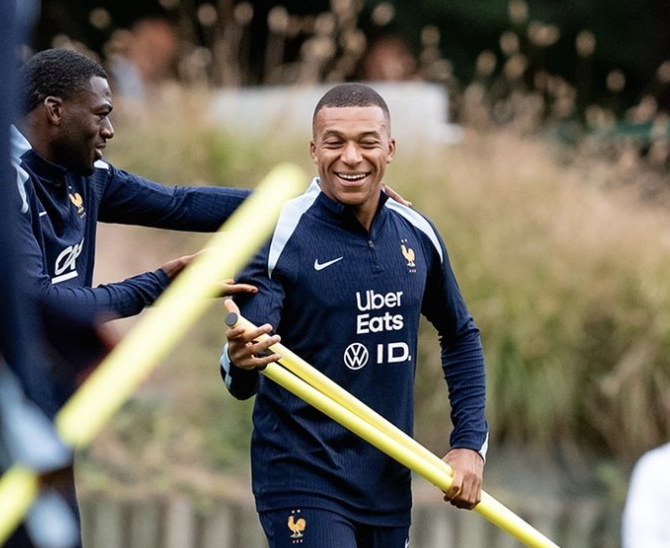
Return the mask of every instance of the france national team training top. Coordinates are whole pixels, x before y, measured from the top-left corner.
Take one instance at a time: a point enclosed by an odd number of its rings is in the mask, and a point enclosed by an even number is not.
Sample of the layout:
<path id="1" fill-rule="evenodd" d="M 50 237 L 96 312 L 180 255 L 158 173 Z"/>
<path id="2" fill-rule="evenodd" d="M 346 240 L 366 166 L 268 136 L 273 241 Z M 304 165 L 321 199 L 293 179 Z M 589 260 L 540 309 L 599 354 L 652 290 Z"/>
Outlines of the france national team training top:
<path id="1" fill-rule="evenodd" d="M 16 232 L 19 260 L 15 267 L 27 291 L 52 305 L 72 307 L 89 314 L 103 313 L 109 316 L 124 317 L 139 313 L 144 307 L 153 303 L 169 282 L 167 275 L 160 269 L 133 277 L 121 282 L 92 287 L 97 221 L 192 231 L 216 231 L 250 192 L 240 189 L 205 187 L 167 187 L 121 170 L 103 161 L 95 162 L 95 172 L 89 176 L 78 176 L 40 157 L 16 128 L 12 128 L 12 160 L 17 173 L 14 207 L 20 211 L 20 225 Z"/>
<path id="2" fill-rule="evenodd" d="M 448 383 L 454 429 L 450 439 L 452 448 L 470 448 L 485 456 L 487 441 L 484 361 L 479 332 L 467 310 L 450 266 L 444 244 L 431 223 L 416 211 L 383 197 L 369 232 L 357 221 L 351 209 L 326 197 L 316 179 L 305 194 L 285 204 L 271 242 L 237 278 L 259 287 L 257 295 L 236 297 L 244 317 L 258 325 L 269 322 L 282 337 L 282 343 L 411 436 L 412 431 L 414 378 L 417 355 L 417 336 L 420 314 L 426 315 L 439 332 L 444 373 Z M 256 371 L 241 370 L 228 362 L 226 348 L 221 360 L 224 382 L 235 397 L 243 399 L 256 394 L 251 454 L 253 485 L 258 511 L 306 507 L 325 508 L 373 525 L 409 525 L 411 501 L 410 471 Z"/>

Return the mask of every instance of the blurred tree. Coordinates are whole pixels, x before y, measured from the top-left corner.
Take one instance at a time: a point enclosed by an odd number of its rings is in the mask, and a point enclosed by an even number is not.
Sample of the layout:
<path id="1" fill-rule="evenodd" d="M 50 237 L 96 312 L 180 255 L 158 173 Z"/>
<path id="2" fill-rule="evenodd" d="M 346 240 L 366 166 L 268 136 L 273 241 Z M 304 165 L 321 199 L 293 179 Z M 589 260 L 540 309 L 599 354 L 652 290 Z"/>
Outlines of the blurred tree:
<path id="1" fill-rule="evenodd" d="M 289 27 L 281 49 L 285 63 L 298 59 L 316 15 L 348 5 L 362 8 L 359 24 L 370 41 L 380 36 L 397 36 L 406 41 L 415 57 L 425 54 L 427 43 L 433 41 L 441 56 L 452 62 L 454 74 L 463 83 L 472 79 L 479 54 L 485 50 L 493 51 L 501 62 L 506 56 L 501 49 L 501 37 L 514 33 L 530 63 L 528 77 L 532 79 L 534 69 L 540 69 L 562 76 L 578 88 L 582 105 L 607 100 L 621 111 L 651 92 L 665 108 L 670 107 L 670 98 L 664 77 L 657 77 L 657 70 L 670 56 L 670 19 L 664 16 L 668 0 L 640 0 L 634 3 L 603 0 L 467 0 L 406 2 L 382 0 L 297 0 L 246 2 L 238 0 L 50 0 L 44 3 L 36 44 L 40 49 L 53 45 L 55 36 L 64 35 L 100 53 L 116 29 L 128 27 L 141 18 L 152 16 L 165 17 L 178 24 L 182 38 L 210 48 L 217 63 L 238 63 L 238 73 L 230 84 L 256 84 L 267 81 L 268 18 L 277 6 L 285 6 Z M 229 52 L 211 47 L 213 43 L 240 46 L 240 52 Z M 231 76 L 225 72 L 214 75 L 213 82 L 219 83 Z M 537 42 L 548 32 L 556 34 L 550 43 Z M 591 39 L 593 52 L 576 51 Z M 242 34 L 234 25 L 245 25 Z"/>

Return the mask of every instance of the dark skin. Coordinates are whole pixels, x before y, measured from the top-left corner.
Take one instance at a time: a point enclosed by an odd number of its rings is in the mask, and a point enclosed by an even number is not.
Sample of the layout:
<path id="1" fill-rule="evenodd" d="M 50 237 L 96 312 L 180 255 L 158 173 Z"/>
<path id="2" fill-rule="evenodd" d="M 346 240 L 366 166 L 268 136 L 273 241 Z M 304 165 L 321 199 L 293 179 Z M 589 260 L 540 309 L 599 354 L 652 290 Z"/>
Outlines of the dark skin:
<path id="1" fill-rule="evenodd" d="M 369 229 L 379 202 L 379 194 L 386 166 L 394 159 L 396 144 L 390 133 L 390 124 L 382 109 L 377 106 L 363 107 L 324 107 L 316 115 L 313 128 L 313 137 L 310 143 L 310 153 L 319 173 L 322 191 L 332 199 L 351 206 L 360 223 Z M 442 458 L 453 470 L 452 484 L 445 493 L 444 500 L 460 509 L 473 509 L 481 500 L 484 462 L 479 453 L 470 449 L 454 448 Z M 245 369 L 262 368 L 280 359 L 277 354 L 265 355 L 265 350 L 280 341 L 278 334 L 258 343 L 259 336 L 272 333 L 272 326 L 266 324 L 247 334 L 240 326 L 226 331 L 229 356 L 235 366 Z M 231 300 L 226 300 L 225 305 L 228 312 L 240 312 Z"/>
<path id="2" fill-rule="evenodd" d="M 18 126 L 36 152 L 47 161 L 60 165 L 79 175 L 89 175 L 93 173 L 95 162 L 102 159 L 107 143 L 115 134 L 110 118 L 113 107 L 111 91 L 108 81 L 104 78 L 97 76 L 92 76 L 87 86 L 77 90 L 66 99 L 56 96 L 48 96 L 34 109 L 18 122 Z M 198 254 L 185 255 L 169 261 L 160 267 L 170 279 L 174 279 Z M 246 284 L 236 284 L 231 280 L 226 280 L 221 283 L 222 294 L 228 295 L 245 292 L 256 292 L 256 288 Z"/>
<path id="3" fill-rule="evenodd" d="M 95 161 L 101 159 L 108 140 L 113 139 L 115 132 L 109 117 L 113 109 L 110 86 L 105 78 L 94 76 L 89 80 L 89 85 L 76 91 L 66 99 L 56 96 L 49 96 L 20 122 L 19 126 L 30 142 L 34 150 L 46 160 L 63 166 L 80 175 L 88 175 L 93 173 Z"/>

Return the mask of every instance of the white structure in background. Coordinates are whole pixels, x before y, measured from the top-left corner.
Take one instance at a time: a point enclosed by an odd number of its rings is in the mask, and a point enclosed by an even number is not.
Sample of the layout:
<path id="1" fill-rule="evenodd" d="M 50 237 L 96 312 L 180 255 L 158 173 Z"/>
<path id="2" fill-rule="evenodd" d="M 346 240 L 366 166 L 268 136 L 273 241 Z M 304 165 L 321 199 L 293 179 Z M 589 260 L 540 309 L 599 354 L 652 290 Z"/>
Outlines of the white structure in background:
<path id="1" fill-rule="evenodd" d="M 215 121 L 234 131 L 256 134 L 261 134 L 278 131 L 303 136 L 311 125 L 313 109 L 324 93 L 335 84 L 314 86 L 275 86 L 226 89 L 216 92 L 213 104 L 213 117 Z M 369 84 L 385 98 L 391 112 L 394 135 L 404 143 L 428 141 L 455 144 L 461 142 L 463 134 L 460 126 L 448 123 L 448 97 L 445 88 L 436 84 L 417 82 L 381 82 Z"/>

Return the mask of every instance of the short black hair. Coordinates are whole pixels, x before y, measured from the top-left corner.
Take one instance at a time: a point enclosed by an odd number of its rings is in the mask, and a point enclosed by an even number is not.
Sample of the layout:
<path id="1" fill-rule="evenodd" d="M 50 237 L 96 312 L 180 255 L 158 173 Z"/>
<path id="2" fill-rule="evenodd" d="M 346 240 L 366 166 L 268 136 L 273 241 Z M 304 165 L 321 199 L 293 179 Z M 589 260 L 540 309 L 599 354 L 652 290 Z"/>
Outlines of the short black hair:
<path id="1" fill-rule="evenodd" d="M 385 101 L 378 92 L 366 85 L 359 83 L 344 83 L 336 86 L 327 91 L 317 104 L 314 111 L 313 118 L 313 123 L 315 122 L 318 112 L 322 109 L 328 107 L 342 108 L 343 107 L 362 107 L 377 106 L 382 109 L 387 120 L 390 124 L 390 111 Z"/>
<path id="2" fill-rule="evenodd" d="M 87 89 L 91 78 L 97 76 L 109 79 L 103 67 L 97 62 L 77 52 L 66 49 L 58 48 L 41 51 L 29 59 L 20 70 L 20 80 L 21 84 L 20 95 L 22 102 L 23 113 L 28 114 L 44 101 L 47 96 L 56 96 L 66 100 L 80 90 Z"/>

